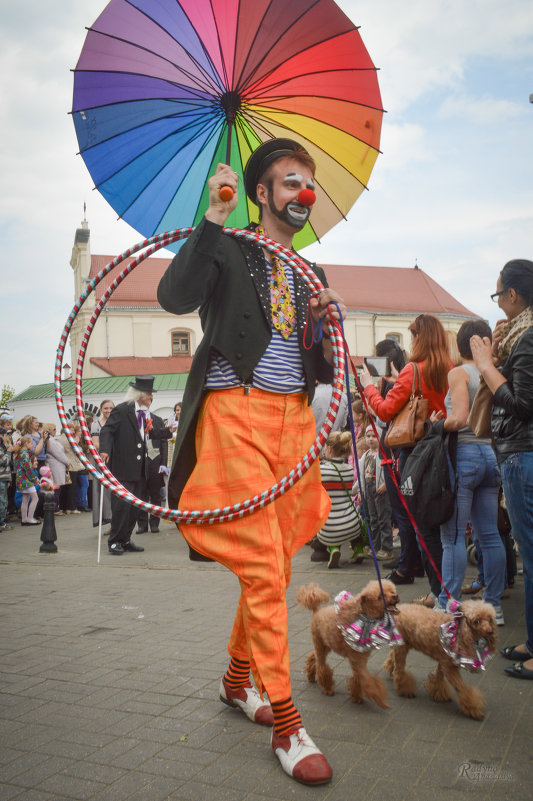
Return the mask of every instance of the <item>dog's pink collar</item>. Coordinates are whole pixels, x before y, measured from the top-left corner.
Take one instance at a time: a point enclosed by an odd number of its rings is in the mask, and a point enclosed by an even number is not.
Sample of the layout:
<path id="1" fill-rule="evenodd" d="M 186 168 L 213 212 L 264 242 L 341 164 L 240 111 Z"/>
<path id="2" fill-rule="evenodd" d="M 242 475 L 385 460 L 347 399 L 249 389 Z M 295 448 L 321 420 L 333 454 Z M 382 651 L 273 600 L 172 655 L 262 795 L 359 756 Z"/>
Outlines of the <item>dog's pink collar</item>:
<path id="1" fill-rule="evenodd" d="M 394 646 L 404 644 L 391 614 L 387 611 L 383 618 L 373 619 L 362 613 L 351 623 L 346 625 L 337 623 L 344 639 L 349 647 L 359 652 L 365 652 L 373 648 L 379 649 L 384 645 Z M 348 591 L 343 590 L 334 598 L 334 608 L 337 615 L 343 603 L 353 597 Z"/>

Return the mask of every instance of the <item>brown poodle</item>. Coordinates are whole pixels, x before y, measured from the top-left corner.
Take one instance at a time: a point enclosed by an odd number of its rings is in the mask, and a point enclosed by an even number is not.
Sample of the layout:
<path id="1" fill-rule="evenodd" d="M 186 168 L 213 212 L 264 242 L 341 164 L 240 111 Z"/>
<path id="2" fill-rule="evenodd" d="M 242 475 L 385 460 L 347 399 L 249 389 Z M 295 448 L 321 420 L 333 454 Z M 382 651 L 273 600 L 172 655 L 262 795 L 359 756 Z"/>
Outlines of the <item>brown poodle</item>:
<path id="1" fill-rule="evenodd" d="M 429 674 L 424 686 L 435 701 L 450 701 L 451 697 L 450 683 L 456 692 L 459 707 L 464 714 L 477 720 L 483 719 L 484 695 L 476 688 L 467 686 L 462 679 L 461 670 L 443 648 L 439 634 L 439 626 L 453 619 L 450 614 L 413 604 L 399 604 L 396 622 L 398 629 L 404 641 L 403 645 L 392 648 L 383 667 L 393 677 L 395 690 L 400 696 L 415 697 L 416 679 L 405 667 L 408 652 L 411 647 L 436 660 L 438 664 L 435 670 Z M 493 606 L 482 601 L 467 600 L 462 605 L 463 617 L 459 618 L 457 630 L 457 651 L 471 659 L 476 659 L 475 646 L 481 637 L 487 641 L 486 649 L 492 654 L 496 649 L 497 633 Z"/>
<path id="2" fill-rule="evenodd" d="M 306 659 L 306 674 L 309 681 L 317 681 L 326 695 L 334 695 L 333 671 L 326 663 L 327 654 L 332 651 L 348 659 L 352 669 L 352 675 L 348 681 L 348 686 L 352 702 L 361 703 L 365 697 L 373 699 L 377 705 L 384 708 L 389 707 L 386 702 L 387 690 L 382 679 L 369 673 L 367 667 L 370 651 L 359 652 L 350 647 L 346 642 L 339 626 L 348 626 L 362 613 L 368 617 L 376 619 L 383 618 L 385 611 L 378 581 L 370 581 L 359 595 L 351 597 L 342 604 L 338 612 L 333 605 L 320 608 L 322 604 L 327 603 L 331 597 L 315 583 L 299 587 L 297 594 L 297 600 L 300 605 L 312 611 L 310 630 L 315 650 Z M 398 598 L 395 585 L 389 581 L 382 582 L 387 609 L 391 612 L 395 611 Z"/>

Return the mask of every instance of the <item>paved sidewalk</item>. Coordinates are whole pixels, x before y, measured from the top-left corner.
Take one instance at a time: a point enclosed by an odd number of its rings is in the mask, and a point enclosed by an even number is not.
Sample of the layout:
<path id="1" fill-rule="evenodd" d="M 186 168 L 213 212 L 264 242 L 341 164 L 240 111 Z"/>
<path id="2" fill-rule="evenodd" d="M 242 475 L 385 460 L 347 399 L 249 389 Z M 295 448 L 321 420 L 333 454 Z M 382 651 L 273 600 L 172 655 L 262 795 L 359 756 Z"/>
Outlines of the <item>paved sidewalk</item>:
<path id="1" fill-rule="evenodd" d="M 100 565 L 96 563 L 97 537 L 88 514 L 56 519 L 58 554 L 39 554 L 40 526 L 0 533 L 1 603 L 2 735 L 0 801 L 57 801 L 61 799 L 101 801 L 246 801 L 315 799 L 333 801 L 454 801 L 524 799 L 531 798 L 532 755 L 532 683 L 508 678 L 502 669 L 509 663 L 497 656 L 482 675 L 465 677 L 484 692 L 488 705 L 484 722 L 464 718 L 454 702 L 436 705 L 421 686 L 432 661 L 413 652 L 407 662 L 421 684 L 416 699 L 397 698 L 388 679 L 390 709 L 382 710 L 370 702 L 354 706 L 347 693 L 348 664 L 336 656 L 329 657 L 337 679 L 337 695 L 328 698 L 303 675 L 305 658 L 310 649 L 309 613 L 295 606 L 296 586 L 316 580 L 332 594 L 344 588 L 356 593 L 375 575 L 370 561 L 329 572 L 324 563 L 310 563 L 310 549 L 305 547 L 295 556 L 292 586 L 288 595 L 294 697 L 308 731 L 333 764 L 334 778 L 329 785 L 308 789 L 285 776 L 270 748 L 270 732 L 219 702 L 218 683 L 227 663 L 226 645 L 239 592 L 235 578 L 219 565 L 188 562 L 186 546 L 171 524 L 162 522 L 161 533 L 136 537 L 145 553 L 111 557 L 104 539 Z M 503 606 L 507 623 L 500 631 L 500 645 L 515 644 L 524 638 L 522 577 Z M 424 579 L 399 590 L 407 602 L 427 589 Z M 380 650 L 371 657 L 371 669 L 380 672 L 386 653 Z"/>

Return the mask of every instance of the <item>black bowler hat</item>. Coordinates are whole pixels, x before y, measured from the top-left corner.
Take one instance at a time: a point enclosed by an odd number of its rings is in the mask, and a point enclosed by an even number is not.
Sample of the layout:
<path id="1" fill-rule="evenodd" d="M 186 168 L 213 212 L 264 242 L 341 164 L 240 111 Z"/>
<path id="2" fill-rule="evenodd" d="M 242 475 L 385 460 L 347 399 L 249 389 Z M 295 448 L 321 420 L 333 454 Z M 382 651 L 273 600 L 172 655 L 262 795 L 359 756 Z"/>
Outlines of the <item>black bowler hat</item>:
<path id="1" fill-rule="evenodd" d="M 256 188 L 267 168 L 278 159 L 286 156 L 290 156 L 297 152 L 307 153 L 304 147 L 293 139 L 276 138 L 266 142 L 261 145 L 253 152 L 248 161 L 244 173 L 244 182 L 245 190 L 249 198 L 257 205 L 257 201 Z"/>
<path id="2" fill-rule="evenodd" d="M 153 385 L 154 383 L 154 376 L 150 375 L 143 375 L 141 376 L 136 376 L 134 382 L 130 382 L 130 386 L 144 393 L 154 393 Z"/>

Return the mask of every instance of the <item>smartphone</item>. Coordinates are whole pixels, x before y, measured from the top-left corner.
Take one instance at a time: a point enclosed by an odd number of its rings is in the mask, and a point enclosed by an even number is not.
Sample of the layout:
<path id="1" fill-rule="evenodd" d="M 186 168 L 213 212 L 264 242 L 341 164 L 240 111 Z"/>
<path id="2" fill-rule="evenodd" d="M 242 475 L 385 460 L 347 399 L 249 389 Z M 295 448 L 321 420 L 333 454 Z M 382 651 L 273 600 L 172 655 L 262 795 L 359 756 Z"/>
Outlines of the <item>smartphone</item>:
<path id="1" fill-rule="evenodd" d="M 384 357 L 371 356 L 367 357 L 364 357 L 364 362 L 372 376 L 386 376 L 390 375 L 390 357 Z"/>

